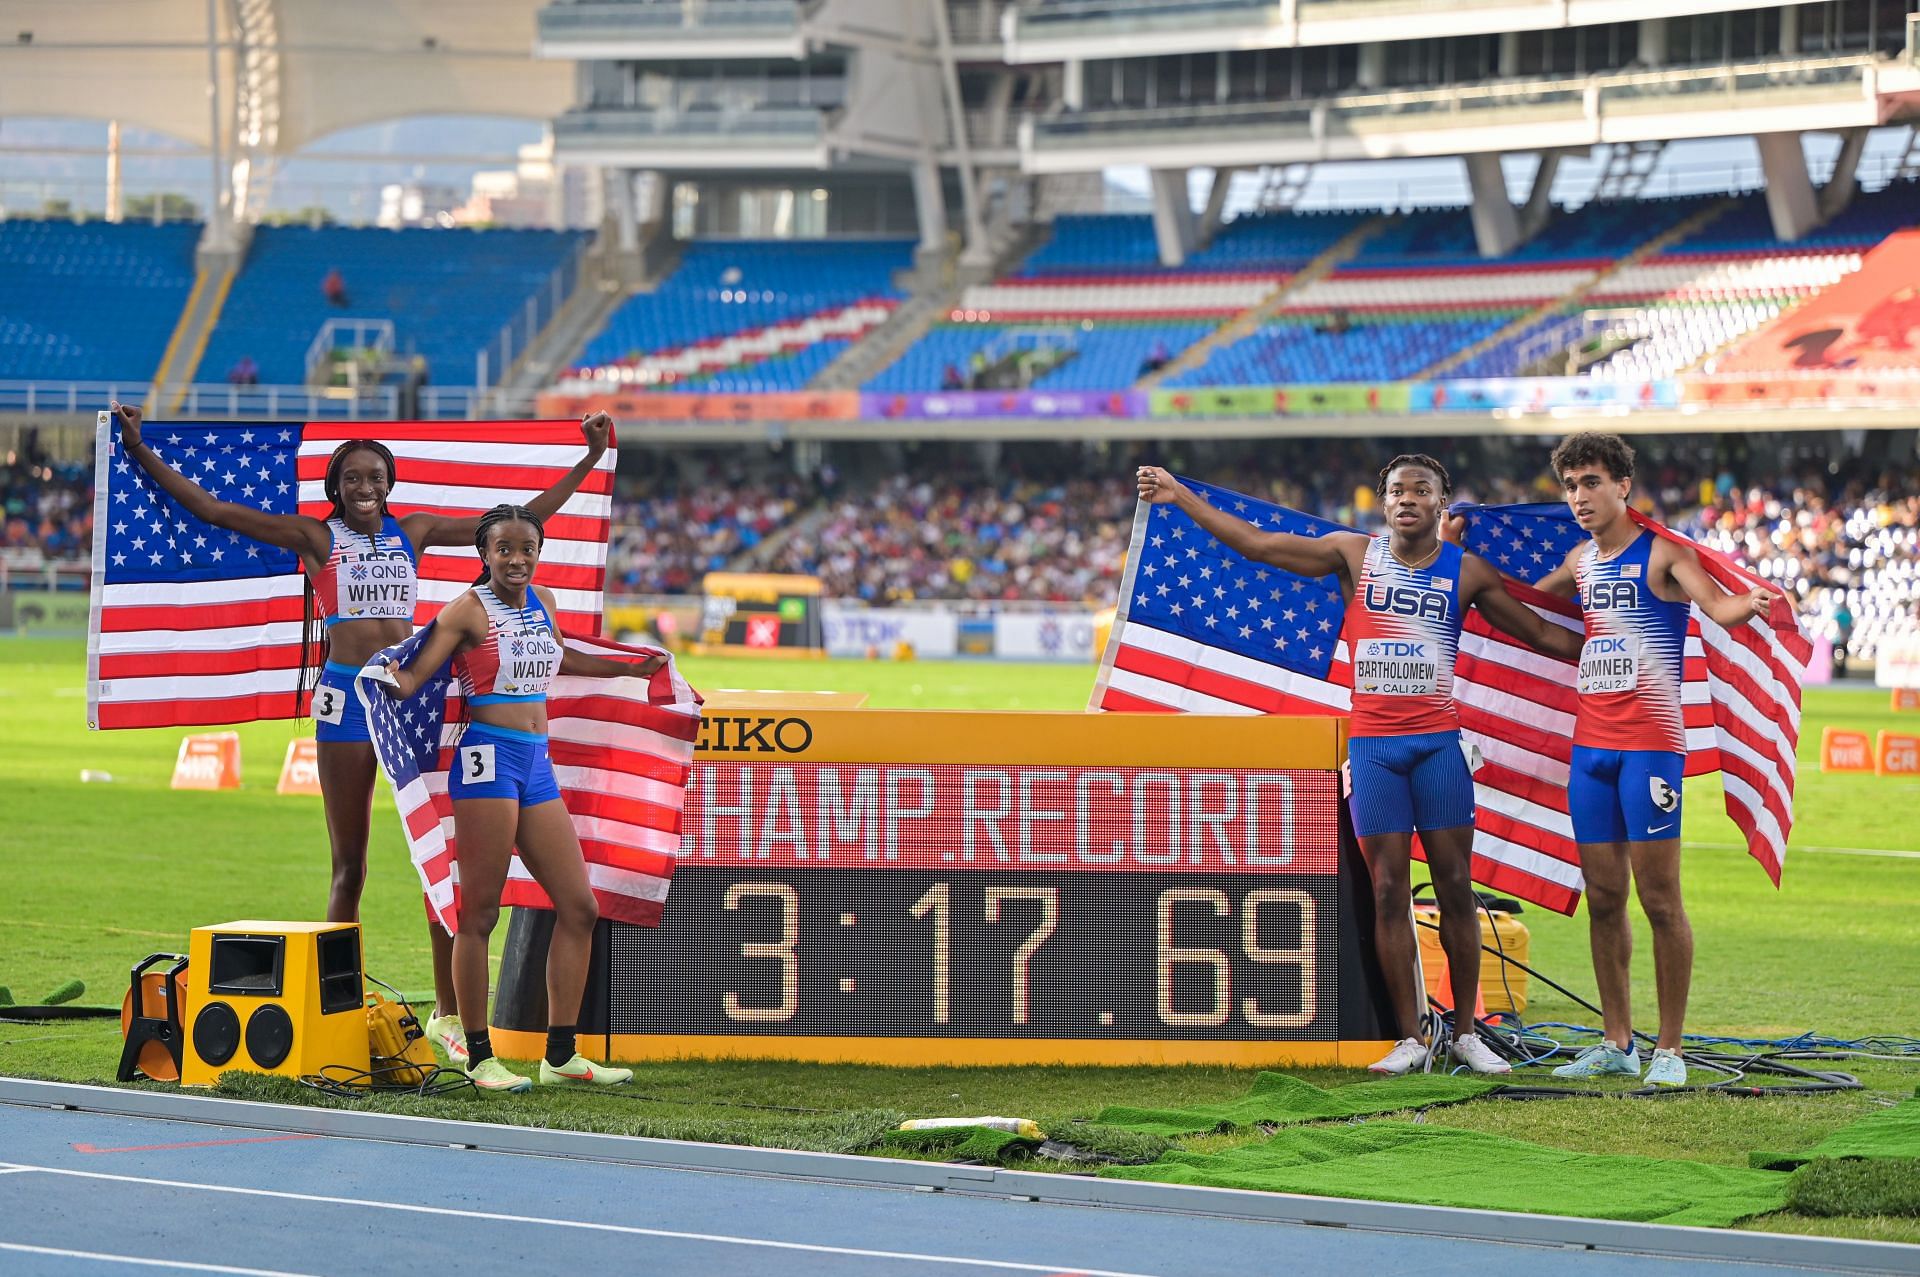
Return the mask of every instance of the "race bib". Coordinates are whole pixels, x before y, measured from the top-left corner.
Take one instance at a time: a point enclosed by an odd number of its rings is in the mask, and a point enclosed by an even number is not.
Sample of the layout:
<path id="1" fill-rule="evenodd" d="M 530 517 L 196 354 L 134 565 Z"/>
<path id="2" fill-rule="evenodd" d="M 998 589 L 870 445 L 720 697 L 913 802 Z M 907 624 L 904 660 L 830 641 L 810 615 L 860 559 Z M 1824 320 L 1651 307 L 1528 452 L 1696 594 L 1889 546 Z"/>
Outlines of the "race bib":
<path id="1" fill-rule="evenodd" d="M 500 661 L 495 691 L 510 695 L 530 695 L 544 693 L 550 686 L 557 673 L 562 653 L 559 645 L 550 631 L 525 631 L 502 636 L 499 643 Z"/>
<path id="2" fill-rule="evenodd" d="M 343 557 L 338 566 L 336 616 L 346 619 L 395 619 L 411 621 L 416 603 L 417 581 L 413 563 L 404 550 L 374 551 Z"/>
<path id="3" fill-rule="evenodd" d="M 461 779 L 468 784 L 479 784 L 491 782 L 496 779 L 495 745 L 491 744 L 470 744 L 460 746 L 458 752 Z"/>
<path id="4" fill-rule="evenodd" d="M 1413 696 L 1436 694 L 1439 687 L 1439 645 L 1430 640 L 1390 639 L 1359 639 L 1354 648 L 1353 677 L 1355 691 L 1370 695 Z"/>
<path id="5" fill-rule="evenodd" d="M 1578 670 L 1578 691 L 1582 694 L 1601 694 L 1631 691 L 1637 686 L 1640 658 L 1640 639 L 1633 635 L 1602 635 L 1588 638 L 1583 646 Z"/>
<path id="6" fill-rule="evenodd" d="M 335 726 L 341 726 L 345 707 L 345 692 L 338 687 L 322 684 L 314 689 L 311 708 L 315 720 Z"/>

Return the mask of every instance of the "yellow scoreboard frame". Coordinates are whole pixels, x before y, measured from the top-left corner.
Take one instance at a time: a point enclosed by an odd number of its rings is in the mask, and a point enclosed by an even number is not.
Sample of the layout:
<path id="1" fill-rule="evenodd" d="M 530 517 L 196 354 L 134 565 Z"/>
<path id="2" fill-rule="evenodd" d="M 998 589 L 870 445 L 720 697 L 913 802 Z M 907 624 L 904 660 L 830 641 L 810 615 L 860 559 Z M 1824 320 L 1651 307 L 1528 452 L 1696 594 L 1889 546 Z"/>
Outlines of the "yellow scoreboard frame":
<path id="1" fill-rule="evenodd" d="M 786 708 L 761 701 L 709 707 L 692 770 L 680 863 L 659 929 L 601 924 L 580 1019 L 584 1048 L 624 1062 L 680 1058 L 769 1058 L 896 1065 L 1087 1064 L 1361 1065 L 1379 1056 L 1394 1035 L 1371 939 L 1371 896 L 1341 794 L 1345 722 L 1331 718 Z M 543 960 L 551 916 L 519 909 L 510 926 L 492 1027 L 502 1053 L 531 1058 L 544 1047 Z"/>

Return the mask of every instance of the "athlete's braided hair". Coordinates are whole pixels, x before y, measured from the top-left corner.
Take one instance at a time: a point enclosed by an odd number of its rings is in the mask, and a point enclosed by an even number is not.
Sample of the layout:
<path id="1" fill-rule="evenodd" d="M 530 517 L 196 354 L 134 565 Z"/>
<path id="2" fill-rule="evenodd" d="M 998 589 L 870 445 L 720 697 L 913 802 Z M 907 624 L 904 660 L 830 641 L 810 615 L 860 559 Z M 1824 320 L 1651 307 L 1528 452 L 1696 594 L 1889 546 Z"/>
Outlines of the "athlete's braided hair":
<path id="1" fill-rule="evenodd" d="M 544 525 L 542 519 L 530 508 L 514 504 L 503 503 L 488 510 L 478 521 L 475 536 L 475 546 L 482 559 L 482 571 L 476 579 L 475 585 L 486 583 L 490 574 L 490 569 L 486 564 L 487 546 L 493 529 L 508 522 L 523 521 L 533 526 L 540 543 L 544 544 Z"/>
<path id="2" fill-rule="evenodd" d="M 389 491 L 398 481 L 396 462 L 391 450 L 379 441 L 367 438 L 345 440 L 330 454 L 323 480 L 323 493 L 330 503 L 327 519 L 345 518 L 340 493 L 341 477 L 347 457 L 358 451 L 371 452 L 381 459 L 386 469 Z M 311 575 L 303 573 L 303 622 L 301 636 L 301 662 L 296 685 L 296 713 L 304 716 L 306 705 L 319 678 L 320 660 L 316 659 L 313 648 L 326 640 L 315 633 L 319 618 Z M 384 495 L 381 506 L 381 516 L 389 514 Z"/>
<path id="3" fill-rule="evenodd" d="M 1379 471 L 1376 487 L 1376 494 L 1384 499 L 1389 478 L 1393 471 L 1403 466 L 1418 466 L 1432 471 L 1439 478 L 1442 498 L 1452 493 L 1451 479 L 1445 467 L 1436 459 L 1423 453 L 1397 455 Z"/>

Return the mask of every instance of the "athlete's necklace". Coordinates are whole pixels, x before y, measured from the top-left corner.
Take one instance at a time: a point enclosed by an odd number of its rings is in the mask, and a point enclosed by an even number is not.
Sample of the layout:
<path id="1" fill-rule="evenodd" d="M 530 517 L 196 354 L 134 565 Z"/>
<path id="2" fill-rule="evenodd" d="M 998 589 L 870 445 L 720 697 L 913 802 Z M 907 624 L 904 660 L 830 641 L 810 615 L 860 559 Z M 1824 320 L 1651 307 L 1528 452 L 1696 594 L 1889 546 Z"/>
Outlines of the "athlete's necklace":
<path id="1" fill-rule="evenodd" d="M 1401 556 L 1389 539 L 1389 553 L 1403 566 L 1410 569 L 1421 569 L 1436 559 L 1445 542 L 1437 541 L 1432 550 L 1417 561 L 1409 561 Z"/>
<path id="2" fill-rule="evenodd" d="M 1597 561 L 1607 561 L 1616 557 L 1633 544 L 1640 532 L 1635 528 L 1626 540 L 1616 547 L 1609 549 L 1603 544 L 1598 536 L 1593 538 Z"/>

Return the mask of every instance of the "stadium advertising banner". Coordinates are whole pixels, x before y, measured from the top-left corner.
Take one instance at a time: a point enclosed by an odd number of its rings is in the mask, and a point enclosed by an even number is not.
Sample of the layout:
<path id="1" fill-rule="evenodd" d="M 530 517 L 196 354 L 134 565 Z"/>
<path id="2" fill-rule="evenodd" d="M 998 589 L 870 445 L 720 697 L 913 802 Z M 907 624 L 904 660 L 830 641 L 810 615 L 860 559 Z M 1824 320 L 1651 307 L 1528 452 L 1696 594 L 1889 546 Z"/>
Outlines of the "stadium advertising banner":
<path id="1" fill-rule="evenodd" d="M 1920 376 L 1864 373 L 1803 371 L 1686 378 L 1680 389 L 1685 403 L 1771 407 L 1783 407 L 1801 404 L 1920 405 Z"/>
<path id="2" fill-rule="evenodd" d="M 808 391 L 725 394 L 609 391 L 603 394 L 546 393 L 538 397 L 539 413 L 546 417 L 576 417 L 603 410 L 622 420 L 723 422 L 740 421 L 856 420 L 861 414 L 860 396 L 856 392 Z"/>
<path id="3" fill-rule="evenodd" d="M 1095 733 L 1086 714 L 719 707 L 708 714 L 691 770 L 680 857 L 659 928 L 608 926 L 598 943 L 580 1028 L 618 1059 L 745 1057 L 908 1064 L 1070 1063 L 1360 1064 L 1383 1048 L 1385 997 L 1370 959 L 1370 895 L 1340 797 L 1341 724 L 1333 719 L 1103 714 Z M 495 1017 L 496 1046 L 511 1054 L 537 1053 L 545 1020 L 539 991 L 547 916 L 520 909 L 513 918 Z"/>
<path id="4" fill-rule="evenodd" d="M 958 655 L 958 618 L 950 611 L 935 609 L 894 608 L 872 609 L 828 601 L 823 610 L 826 648 L 829 656 L 852 658 L 899 655 L 902 643 L 917 657 L 944 660 Z"/>
<path id="5" fill-rule="evenodd" d="M 1617 382 L 1578 378 L 1552 378 L 1458 379 L 1408 385 L 1410 412 L 1478 412 L 1501 411 L 1540 412 L 1577 407 L 1671 408 L 1680 402 L 1679 386 L 1673 381 Z"/>
<path id="6" fill-rule="evenodd" d="M 866 419 L 939 420 L 1062 418 L 1133 418 L 1143 415 L 1145 395 L 1131 391 L 1083 392 L 1020 391 L 1012 390 L 898 394 L 861 393 L 859 414 Z"/>
<path id="7" fill-rule="evenodd" d="M 1001 612 L 994 615 L 996 657 L 1006 660 L 1090 662 L 1097 659 L 1094 643 L 1095 616 L 1092 612 L 1080 610 L 1068 611 L 1049 610 L 1041 612 Z"/>
<path id="8" fill-rule="evenodd" d="M 1896 689 L 1920 689 L 1920 623 L 1909 620 L 1896 631 L 1886 635 L 1878 646 L 1875 657 L 1875 682 L 1882 687 Z"/>
<path id="9" fill-rule="evenodd" d="M 1397 414 L 1409 411 L 1410 386 L 1399 383 L 1326 384 L 1154 390 L 1149 394 L 1150 416 L 1160 418 L 1252 417 L 1278 415 L 1326 415 Z"/>

